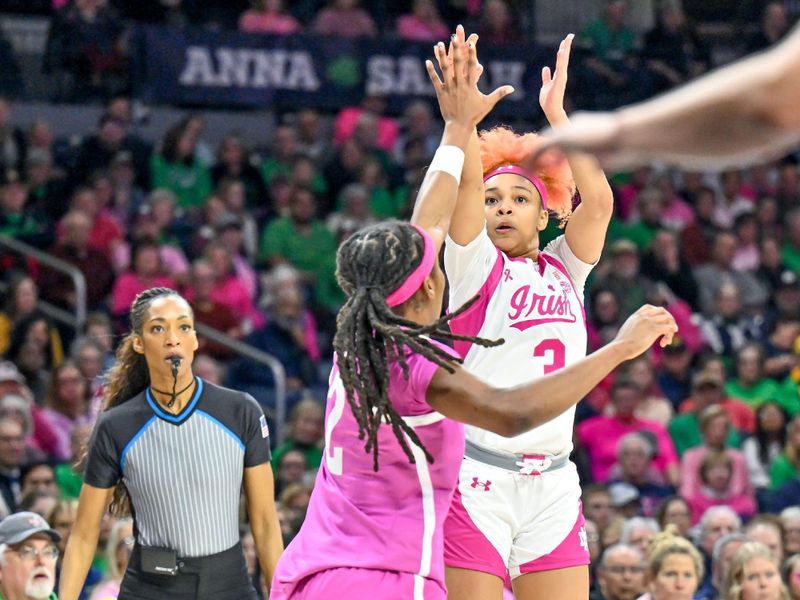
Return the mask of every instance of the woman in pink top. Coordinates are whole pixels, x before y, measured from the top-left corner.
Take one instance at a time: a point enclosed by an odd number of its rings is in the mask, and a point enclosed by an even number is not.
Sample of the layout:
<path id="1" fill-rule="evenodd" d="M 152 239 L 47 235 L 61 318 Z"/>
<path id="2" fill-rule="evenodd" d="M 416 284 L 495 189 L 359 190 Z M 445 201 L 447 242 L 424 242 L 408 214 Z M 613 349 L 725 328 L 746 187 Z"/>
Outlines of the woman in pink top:
<path id="1" fill-rule="evenodd" d="M 299 32 L 303 28 L 293 16 L 285 13 L 282 0 L 253 0 L 253 8 L 242 14 L 239 21 L 239 29 L 244 32 L 255 33 L 268 33 L 282 35 Z"/>
<path id="2" fill-rule="evenodd" d="M 664 310 L 645 307 L 623 328 L 622 339 L 567 369 L 523 387 L 501 390 L 492 388 L 461 369 L 451 350 L 427 336 L 494 346 L 497 342 L 451 334 L 444 325 L 470 305 L 440 319 L 445 279 L 437 261 L 454 207 L 463 151 L 474 127 L 508 89 L 485 96 L 476 88 L 480 70 L 472 43 L 467 66 L 461 49 L 467 50 L 462 28 L 452 51 L 460 60 L 451 67 L 442 45 L 436 50 L 445 82 L 441 82 L 429 62 L 428 67 L 446 124 L 440 148 L 424 179 L 411 224 L 389 221 L 360 230 L 343 243 L 338 252 L 338 277 L 349 298 L 340 312 L 334 344 L 337 359 L 331 374 L 326 416 L 325 452 L 303 527 L 282 556 L 272 582 L 271 599 L 347 598 L 353 600 L 384 598 L 445 599 L 442 524 L 452 499 L 464 446 L 462 422 L 478 424 L 509 436 L 552 418 L 589 390 L 621 357 L 640 352 L 661 334 L 671 337 L 675 324 Z M 492 481 L 476 481 L 475 485 L 491 489 Z"/>
<path id="3" fill-rule="evenodd" d="M 397 21 L 397 35 L 403 39 L 415 41 L 442 40 L 448 37 L 448 29 L 439 16 L 435 3 L 431 0 L 414 0 L 412 13 L 400 16 Z"/>
<path id="4" fill-rule="evenodd" d="M 133 269 L 119 276 L 115 282 L 112 292 L 112 312 L 116 317 L 126 314 L 134 298 L 143 291 L 152 287 L 164 287 L 176 289 L 176 283 L 169 277 L 162 274 L 160 254 L 160 246 L 155 240 L 142 240 L 137 243 L 133 253 Z"/>

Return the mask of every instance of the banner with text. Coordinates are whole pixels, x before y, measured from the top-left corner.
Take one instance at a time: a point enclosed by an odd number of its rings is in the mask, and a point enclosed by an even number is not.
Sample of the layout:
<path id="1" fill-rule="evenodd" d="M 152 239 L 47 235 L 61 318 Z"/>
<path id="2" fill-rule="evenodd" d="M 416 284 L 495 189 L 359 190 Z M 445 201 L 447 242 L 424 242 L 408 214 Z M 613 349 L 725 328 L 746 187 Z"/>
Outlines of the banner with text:
<path id="1" fill-rule="evenodd" d="M 217 107 L 293 109 L 308 106 L 332 110 L 359 103 L 366 94 L 386 96 L 389 111 L 398 112 L 412 99 L 435 97 L 423 61 L 433 57 L 433 45 L 388 38 L 355 40 L 307 35 L 276 36 L 148 26 L 141 26 L 135 31 L 134 59 L 134 95 L 148 102 Z M 517 91 L 499 104 L 495 114 L 504 118 L 536 119 L 541 113 L 538 103 L 541 67 L 554 57 L 535 44 L 495 45 L 485 43 L 480 46 L 479 56 L 484 68 L 481 87 L 488 90 L 504 84 L 512 84 Z"/>

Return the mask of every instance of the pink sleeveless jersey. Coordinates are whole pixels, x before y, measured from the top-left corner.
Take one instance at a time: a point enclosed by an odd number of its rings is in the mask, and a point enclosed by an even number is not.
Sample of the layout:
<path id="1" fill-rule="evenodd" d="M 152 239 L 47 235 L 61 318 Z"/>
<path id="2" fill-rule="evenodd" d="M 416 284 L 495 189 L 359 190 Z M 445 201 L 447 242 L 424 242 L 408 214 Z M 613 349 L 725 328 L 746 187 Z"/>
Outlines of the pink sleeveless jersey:
<path id="1" fill-rule="evenodd" d="M 426 390 L 438 366 L 419 355 L 409 354 L 409 376 L 406 380 L 399 365 L 392 365 L 389 393 L 395 409 L 415 431 L 435 460 L 432 464 L 427 462 L 421 450 L 408 440 L 417 464 L 411 464 L 396 439 L 390 426 L 383 424 L 379 432 L 379 472 L 373 472 L 373 454 L 364 452 L 364 440 L 358 440 L 358 426 L 350 409 L 335 363 L 330 376 L 326 415 L 325 452 L 302 528 L 280 559 L 273 582 L 288 597 L 295 585 L 308 576 L 327 569 L 350 567 L 407 573 L 414 577 L 415 590 L 437 586 L 444 592 L 443 539 L 442 529 L 456 485 L 464 448 L 463 426 L 432 410 L 426 401 Z"/>
<path id="2" fill-rule="evenodd" d="M 479 292 L 480 298 L 469 310 L 450 322 L 452 331 L 459 334 L 506 340 L 502 346 L 489 348 L 457 341 L 455 347 L 464 360 L 464 367 L 475 376 L 499 388 L 523 385 L 585 357 L 587 346 L 586 321 L 582 303 L 585 281 L 593 266 L 579 260 L 571 251 L 564 236 L 557 237 L 540 253 L 537 261 L 510 257 L 496 248 L 485 230 L 466 246 L 459 246 L 447 237 L 445 248 L 445 268 L 450 286 L 450 311 L 455 310 Z M 529 432 L 508 439 L 471 425 L 466 427 L 466 438 L 487 449 L 516 454 L 546 454 L 564 457 L 571 452 L 575 407 Z"/>

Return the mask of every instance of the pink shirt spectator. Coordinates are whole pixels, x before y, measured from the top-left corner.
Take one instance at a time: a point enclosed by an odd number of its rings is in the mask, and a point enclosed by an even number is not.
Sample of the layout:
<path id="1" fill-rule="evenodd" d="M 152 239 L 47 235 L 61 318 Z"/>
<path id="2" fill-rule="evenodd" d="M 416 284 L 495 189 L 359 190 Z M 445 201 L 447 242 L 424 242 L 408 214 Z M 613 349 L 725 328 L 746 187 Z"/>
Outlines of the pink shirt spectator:
<path id="1" fill-rule="evenodd" d="M 271 597 L 287 598 L 301 579 L 326 570 L 346 567 L 375 570 L 378 580 L 382 571 L 393 571 L 413 577 L 426 592 L 423 597 L 444 598 L 443 524 L 452 499 L 464 450 L 464 426 L 433 411 L 426 401 L 427 388 L 438 367 L 420 355 L 408 354 L 409 378 L 405 379 L 398 363 L 391 366 L 389 396 L 394 407 L 415 430 L 436 462 L 428 463 L 421 451 L 411 443 L 417 464 L 410 464 L 388 425 L 382 425 L 378 435 L 379 471 L 373 472 L 373 456 L 364 452 L 363 441 L 358 439 L 358 425 L 350 409 L 335 364 L 331 374 L 326 415 L 326 449 L 302 528 L 281 557 L 273 580 Z M 374 598 L 412 597 L 394 590 L 375 589 Z M 346 590 L 327 590 L 329 598 L 347 598 Z"/>
<path id="2" fill-rule="evenodd" d="M 163 270 L 167 273 L 174 279 L 179 279 L 188 273 L 189 269 L 189 263 L 184 253 L 180 248 L 167 244 L 161 244 L 159 250 L 159 256 Z M 131 258 L 130 254 L 131 248 L 130 244 L 123 242 L 115 249 L 112 263 L 118 272 L 123 272 L 129 269 Z"/>
<path id="3" fill-rule="evenodd" d="M 253 33 L 266 33 L 283 35 L 300 32 L 302 28 L 299 22 L 291 15 L 276 13 L 270 13 L 254 10 L 248 10 L 240 17 L 239 24 L 239 29 L 244 32 Z"/>
<path id="4" fill-rule="evenodd" d="M 136 295 L 147 289 L 154 287 L 167 287 L 173 289 L 177 289 L 176 283 L 170 277 L 164 276 L 158 276 L 151 279 L 142 279 L 136 274 L 132 272 L 126 272 L 119 276 L 116 280 L 111 294 L 112 314 L 117 315 L 123 315 L 127 313 Z"/>
<path id="5" fill-rule="evenodd" d="M 361 37 L 374 37 L 377 31 L 374 21 L 366 11 L 360 8 L 346 9 L 326 8 L 319 13 L 313 23 L 312 28 L 314 32 L 319 34 L 350 38 Z"/>
<path id="6" fill-rule="evenodd" d="M 400 16 L 397 21 L 397 35 L 404 39 L 415 41 L 443 40 L 447 39 L 450 30 L 440 21 L 431 22 L 418 19 L 414 14 Z"/>
<path id="7" fill-rule="evenodd" d="M 246 284 L 237 275 L 230 275 L 222 282 L 216 283 L 211 295 L 211 300 L 216 303 L 227 307 L 236 315 L 240 316 L 243 321 L 250 321 L 242 327 L 245 334 L 263 325 L 265 321 L 263 314 L 258 310 L 249 294 Z M 184 295 L 191 303 L 194 299 L 194 291 L 190 288 L 185 291 Z"/>
<path id="8" fill-rule="evenodd" d="M 755 514 L 757 507 L 753 497 L 743 494 L 736 495 L 732 494 L 722 497 L 714 497 L 706 487 L 702 491 L 695 496 L 685 497 L 691 508 L 692 512 L 692 520 L 693 524 L 697 524 L 705 511 L 712 506 L 719 506 L 723 505 L 728 506 L 733 509 L 736 513 L 745 519 Z"/>
<path id="9" fill-rule="evenodd" d="M 51 455 L 57 462 L 65 462 L 72 459 L 71 444 L 71 437 L 74 427 L 89 422 L 88 416 L 81 416 L 74 420 L 62 413 L 50 408 L 46 408 L 42 410 L 41 416 L 50 428 L 54 435 L 53 444 L 54 447 Z"/>
<path id="10" fill-rule="evenodd" d="M 364 112 L 364 109 L 357 107 L 346 107 L 340 111 L 335 120 L 334 131 L 334 144 L 340 145 L 353 136 L 361 116 Z M 396 142 L 399 135 L 399 127 L 395 119 L 381 115 L 378 119 L 378 136 L 377 143 L 380 148 L 387 152 L 391 152 Z"/>
<path id="11" fill-rule="evenodd" d="M 255 301 L 257 293 L 257 275 L 255 271 L 248 261 L 244 257 L 237 255 L 232 258 L 234 269 L 236 273 L 236 277 L 240 280 L 251 300 Z"/>
<path id="12" fill-rule="evenodd" d="M 701 494 L 704 485 L 700 477 L 700 467 L 703 460 L 710 450 L 705 446 L 699 446 L 686 451 L 681 460 L 681 481 L 678 494 L 686 499 Z M 729 448 L 724 453 L 732 460 L 732 470 L 729 491 L 732 496 L 738 496 L 745 495 L 753 498 L 753 490 L 750 484 L 746 461 L 743 453 L 735 449 Z"/>
<path id="13" fill-rule="evenodd" d="M 738 245 L 731 262 L 731 266 L 734 270 L 741 271 L 755 271 L 760 267 L 761 261 L 759 247 L 755 244 Z"/>
<path id="14" fill-rule="evenodd" d="M 695 222 L 695 214 L 691 207 L 683 200 L 677 196 L 666 202 L 662 210 L 660 222 L 666 227 L 675 231 L 682 231 L 686 226 Z"/>
<path id="15" fill-rule="evenodd" d="M 678 464 L 678 458 L 672 441 L 665 427 L 657 422 L 638 419 L 623 422 L 615 416 L 598 416 L 587 419 L 577 426 L 577 435 L 580 443 L 586 449 L 591 461 L 593 479 L 597 482 L 608 482 L 610 471 L 616 461 L 616 451 L 619 440 L 627 433 L 641 431 L 652 433 L 655 437 L 657 445 L 657 453 L 653 460 L 653 466 L 662 474 L 666 473 L 668 467 Z"/>

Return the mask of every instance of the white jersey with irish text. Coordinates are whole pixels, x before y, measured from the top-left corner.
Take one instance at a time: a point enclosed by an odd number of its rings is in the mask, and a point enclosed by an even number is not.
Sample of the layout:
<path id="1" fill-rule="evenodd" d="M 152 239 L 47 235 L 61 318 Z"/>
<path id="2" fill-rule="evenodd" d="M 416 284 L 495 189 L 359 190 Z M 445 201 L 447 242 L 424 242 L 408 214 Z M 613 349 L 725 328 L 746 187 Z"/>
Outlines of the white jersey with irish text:
<path id="1" fill-rule="evenodd" d="M 583 305 L 584 283 L 593 266 L 582 261 L 573 254 L 563 235 L 550 242 L 535 261 L 524 258 L 511 258 L 496 248 L 485 230 L 466 246 L 459 246 L 448 237 L 445 246 L 445 267 L 450 287 L 449 309 L 451 313 L 479 292 L 481 297 L 467 312 L 450 322 L 454 333 L 493 339 L 504 338 L 503 346 L 488 348 L 466 342 L 455 342 L 455 348 L 464 359 L 464 366 L 470 372 L 495 387 L 506 388 L 528 383 L 585 357 L 587 346 L 586 320 Z M 508 453 L 562 456 L 571 453 L 575 407 L 547 423 L 512 439 L 472 426 L 466 426 L 466 439 L 485 448 Z"/>

